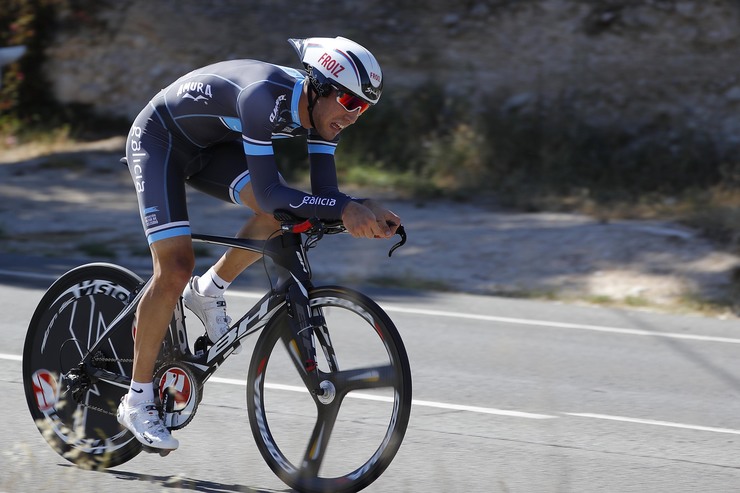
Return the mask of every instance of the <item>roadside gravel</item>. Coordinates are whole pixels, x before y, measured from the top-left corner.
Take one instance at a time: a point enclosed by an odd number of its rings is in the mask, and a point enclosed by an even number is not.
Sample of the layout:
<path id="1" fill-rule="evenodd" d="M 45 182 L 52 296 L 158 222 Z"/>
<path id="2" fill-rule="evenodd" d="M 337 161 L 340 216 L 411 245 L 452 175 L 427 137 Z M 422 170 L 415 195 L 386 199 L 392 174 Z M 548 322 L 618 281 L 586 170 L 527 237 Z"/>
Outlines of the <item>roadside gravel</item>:
<path id="1" fill-rule="evenodd" d="M 733 273 L 740 265 L 738 256 L 724 252 L 692 230 L 676 224 L 657 221 L 615 221 L 606 223 L 578 214 L 504 212 L 480 205 L 449 202 L 420 203 L 404 200 L 384 200 L 403 220 L 409 234 L 409 243 L 389 259 L 386 254 L 392 242 L 356 240 L 344 234 L 327 239 L 311 254 L 315 277 L 323 282 L 373 283 L 391 287 L 450 290 L 495 295 L 543 297 L 574 302 L 592 301 L 647 304 L 656 309 L 686 309 L 685 299 L 727 299 Z M 137 211 L 136 198 L 126 169 L 118 161 L 122 140 L 113 139 L 74 149 L 63 149 L 41 157 L 29 151 L 2 154 L 0 163 L 0 253 L 52 257 L 78 257 L 83 261 L 117 261 L 144 272 L 151 267 Z M 189 207 L 193 231 L 232 236 L 247 216 L 248 211 L 189 190 Z M 221 254 L 221 248 L 198 246 L 198 269 L 203 269 Z M 264 282 L 264 270 L 251 268 L 243 276 L 249 282 Z"/>

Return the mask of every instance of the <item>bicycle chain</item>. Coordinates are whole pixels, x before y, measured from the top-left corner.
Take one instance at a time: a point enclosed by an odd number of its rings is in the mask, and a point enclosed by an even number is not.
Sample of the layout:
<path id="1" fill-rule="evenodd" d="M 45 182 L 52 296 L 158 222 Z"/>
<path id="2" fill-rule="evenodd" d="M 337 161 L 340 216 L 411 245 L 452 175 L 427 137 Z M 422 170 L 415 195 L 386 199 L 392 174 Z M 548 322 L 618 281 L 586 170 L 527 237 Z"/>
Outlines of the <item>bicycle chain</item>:
<path id="1" fill-rule="evenodd" d="M 78 403 L 78 405 L 94 411 L 100 412 L 100 413 L 112 416 L 116 416 L 117 418 L 117 414 L 101 408 L 87 404 L 82 403 Z"/>
<path id="2" fill-rule="evenodd" d="M 111 358 L 97 357 L 97 356 L 92 359 L 93 364 L 99 362 L 122 362 L 127 363 L 125 362 L 133 363 L 133 358 Z"/>
<path id="3" fill-rule="evenodd" d="M 114 363 L 118 362 L 127 363 L 133 363 L 133 358 L 109 358 L 105 357 L 95 356 L 92 361 L 92 364 L 113 362 Z M 105 409 L 95 406 L 83 403 L 84 402 L 78 402 L 77 404 L 88 409 L 99 412 L 106 415 L 117 416 L 117 413 L 111 412 Z"/>

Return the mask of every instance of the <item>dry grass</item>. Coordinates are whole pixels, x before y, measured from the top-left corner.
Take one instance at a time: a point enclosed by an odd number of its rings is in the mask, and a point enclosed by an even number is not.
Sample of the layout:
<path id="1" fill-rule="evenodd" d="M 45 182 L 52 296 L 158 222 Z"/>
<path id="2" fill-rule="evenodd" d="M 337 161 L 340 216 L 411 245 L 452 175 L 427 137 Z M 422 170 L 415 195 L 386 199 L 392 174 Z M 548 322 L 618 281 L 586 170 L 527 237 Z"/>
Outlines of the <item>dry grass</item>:
<path id="1" fill-rule="evenodd" d="M 38 136 L 32 139 L 25 137 L 21 143 L 14 138 L 8 136 L 4 137 L 0 136 L 0 164 L 5 164 L 28 160 L 55 154 L 73 152 L 124 152 L 125 146 L 125 137 L 121 136 L 111 137 L 106 139 L 89 142 L 77 140 L 71 137 L 68 129 L 63 127 Z"/>

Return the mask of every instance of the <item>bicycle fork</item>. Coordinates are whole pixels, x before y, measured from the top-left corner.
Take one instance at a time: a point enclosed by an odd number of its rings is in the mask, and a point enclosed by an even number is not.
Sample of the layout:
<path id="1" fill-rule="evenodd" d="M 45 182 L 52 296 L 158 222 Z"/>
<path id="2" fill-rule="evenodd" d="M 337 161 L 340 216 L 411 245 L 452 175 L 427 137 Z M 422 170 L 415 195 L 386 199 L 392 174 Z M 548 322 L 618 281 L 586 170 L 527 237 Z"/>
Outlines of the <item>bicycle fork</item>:
<path id="1" fill-rule="evenodd" d="M 309 390 L 316 396 L 324 396 L 327 386 L 321 379 L 316 359 L 316 348 L 313 335 L 316 333 L 329 363 L 330 371 L 337 371 L 336 362 L 324 317 L 320 310 L 313 310 L 310 306 L 307 291 L 301 282 L 295 282 L 288 287 L 286 299 L 290 324 L 296 344 L 291 350 L 299 352 L 295 356 L 302 366 L 304 382 Z"/>

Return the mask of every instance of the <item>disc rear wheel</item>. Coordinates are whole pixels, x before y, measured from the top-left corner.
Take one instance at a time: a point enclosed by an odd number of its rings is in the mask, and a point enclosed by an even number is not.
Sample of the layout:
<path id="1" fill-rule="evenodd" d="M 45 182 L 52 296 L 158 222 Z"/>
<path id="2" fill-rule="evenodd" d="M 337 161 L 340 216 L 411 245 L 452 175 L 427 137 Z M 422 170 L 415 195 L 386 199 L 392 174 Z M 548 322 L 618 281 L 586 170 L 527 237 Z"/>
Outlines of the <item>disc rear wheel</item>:
<path id="1" fill-rule="evenodd" d="M 115 415 L 120 399 L 127 390 L 127 385 L 101 381 L 90 383 L 83 371 L 75 375 L 74 370 L 88 351 L 128 302 L 130 296 L 141 283 L 141 279 L 130 271 L 110 264 L 91 264 L 74 269 L 63 276 L 48 289 L 38 306 L 29 325 L 23 353 L 23 378 L 28 407 L 39 430 L 50 445 L 66 459 L 82 467 L 96 469 L 116 466 L 131 459 L 141 451 L 141 445 L 127 430 L 119 425 Z M 131 376 L 133 349 L 133 330 L 117 330 L 95 355 L 96 365 L 124 376 Z M 71 394 L 74 389 L 79 391 L 79 403 Z M 127 324 L 132 328 L 133 314 Z M 77 380 L 70 386 L 73 375 Z"/>

